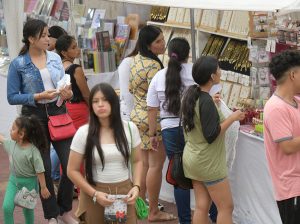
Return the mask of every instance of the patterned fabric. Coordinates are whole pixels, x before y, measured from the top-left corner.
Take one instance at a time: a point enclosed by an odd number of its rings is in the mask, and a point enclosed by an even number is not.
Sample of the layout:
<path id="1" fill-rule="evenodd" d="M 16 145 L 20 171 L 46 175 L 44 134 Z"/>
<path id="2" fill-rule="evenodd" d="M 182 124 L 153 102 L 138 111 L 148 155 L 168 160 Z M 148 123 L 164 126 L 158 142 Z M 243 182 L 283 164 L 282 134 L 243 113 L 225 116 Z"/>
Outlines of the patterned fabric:
<path id="1" fill-rule="evenodd" d="M 130 93 L 134 95 L 134 106 L 130 116 L 131 120 L 136 124 L 139 130 L 142 141 L 142 149 L 151 149 L 150 143 L 149 132 L 148 119 L 147 106 L 146 99 L 149 85 L 152 79 L 157 72 L 161 69 L 160 64 L 156 61 L 138 54 L 133 59 L 133 61 L 130 67 L 130 71 L 129 89 Z M 159 122 L 159 118 L 158 116 L 157 125 L 157 129 L 158 127 L 157 133 L 160 129 Z"/>

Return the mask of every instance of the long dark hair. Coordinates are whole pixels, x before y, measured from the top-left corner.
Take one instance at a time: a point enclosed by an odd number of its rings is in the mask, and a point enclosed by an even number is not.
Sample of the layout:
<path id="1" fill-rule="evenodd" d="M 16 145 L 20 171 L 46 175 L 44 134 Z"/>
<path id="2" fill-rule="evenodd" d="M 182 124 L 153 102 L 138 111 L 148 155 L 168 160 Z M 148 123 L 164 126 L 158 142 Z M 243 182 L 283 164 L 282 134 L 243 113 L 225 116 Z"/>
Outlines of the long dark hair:
<path id="1" fill-rule="evenodd" d="M 105 83 L 101 83 L 94 86 L 91 91 L 89 98 L 89 105 L 90 117 L 88 133 L 86 142 L 85 153 L 85 162 L 86 178 L 89 183 L 95 185 L 95 183 L 93 179 L 92 168 L 94 160 L 93 157 L 93 148 L 96 146 L 104 170 L 105 163 L 105 159 L 103 153 L 99 136 L 100 136 L 101 123 L 98 118 L 93 109 L 93 99 L 95 94 L 101 91 L 104 96 L 111 106 L 110 125 L 113 131 L 115 141 L 118 149 L 121 153 L 124 158 L 125 162 L 128 168 L 129 158 L 129 150 L 128 143 L 123 126 L 120 114 L 120 106 L 119 99 L 113 88 L 109 84 Z"/>
<path id="2" fill-rule="evenodd" d="M 19 53 L 19 55 L 22 55 L 26 53 L 29 49 L 30 44 L 29 39 L 29 37 L 37 37 L 41 38 L 44 28 L 47 27 L 47 24 L 41 20 L 34 19 L 30 19 L 32 20 L 27 21 L 23 29 L 23 37 L 22 41 L 24 44 L 24 45 Z"/>
<path id="3" fill-rule="evenodd" d="M 149 50 L 149 46 L 153 43 L 152 42 L 156 40 L 158 36 L 162 33 L 162 30 L 158 27 L 150 25 L 147 25 L 142 28 L 139 33 L 138 41 L 137 43 L 139 52 L 142 56 L 150 58 L 158 62 L 162 68 L 164 67 L 162 63 L 158 57 L 153 52 Z"/>
<path id="4" fill-rule="evenodd" d="M 138 46 L 138 42 L 137 40 L 135 47 L 131 52 L 132 53 L 130 53 L 125 57 L 133 57 L 137 55 L 139 51 Z"/>
<path id="5" fill-rule="evenodd" d="M 211 75 L 216 73 L 218 68 L 218 60 L 215 58 L 211 56 L 201 56 L 194 64 L 192 70 L 192 75 L 194 80 L 198 85 L 196 85 L 191 86 L 186 92 L 183 99 L 182 104 L 182 116 L 183 126 L 186 132 L 187 132 L 191 131 L 194 127 L 194 120 L 195 106 L 196 102 L 199 97 L 200 93 L 200 89 L 199 84 L 200 86 L 205 84 L 208 83 L 211 78 Z"/>
<path id="6" fill-rule="evenodd" d="M 57 40 L 55 46 L 55 48 L 57 52 L 63 60 L 64 58 L 64 57 L 62 53 L 62 51 L 67 51 L 70 47 L 73 41 L 75 41 L 75 38 L 73 36 L 67 35 L 62 35 L 64 36 L 60 36 Z"/>
<path id="7" fill-rule="evenodd" d="M 15 123 L 19 130 L 24 131 L 24 135 L 23 140 L 26 141 L 30 142 L 32 144 L 42 153 L 48 150 L 49 150 L 49 146 L 48 141 L 46 137 L 45 132 L 40 122 L 36 116 L 34 115 L 30 115 L 32 116 L 20 116 L 16 118 Z"/>
<path id="8" fill-rule="evenodd" d="M 187 40 L 183 38 L 175 38 L 170 41 L 168 48 L 168 52 L 169 58 L 168 66 L 166 74 L 165 86 L 166 86 L 165 90 L 165 94 L 166 100 L 163 106 L 165 107 L 167 111 L 175 115 L 179 115 L 180 107 L 181 104 L 182 82 L 180 74 L 182 68 L 181 64 L 185 62 L 189 55 L 190 48 L 189 44 Z"/>

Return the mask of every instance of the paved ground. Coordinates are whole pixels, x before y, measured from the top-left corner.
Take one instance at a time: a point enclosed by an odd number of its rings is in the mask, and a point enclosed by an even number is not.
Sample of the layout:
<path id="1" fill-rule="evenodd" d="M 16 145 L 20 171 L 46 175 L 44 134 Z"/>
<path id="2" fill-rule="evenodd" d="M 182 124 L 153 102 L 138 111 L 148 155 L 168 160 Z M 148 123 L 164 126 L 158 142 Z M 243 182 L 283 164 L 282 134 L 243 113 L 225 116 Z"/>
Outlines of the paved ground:
<path id="1" fill-rule="evenodd" d="M 9 174 L 9 168 L 8 157 L 0 144 L 0 204 L 0 208 L 3 208 L 2 207 L 3 199 L 7 182 Z M 48 222 L 44 220 L 43 215 L 42 207 L 40 201 L 38 201 L 38 204 L 35 210 L 35 224 L 45 224 Z M 15 219 L 15 224 L 24 224 L 24 220 L 23 216 L 22 211 L 21 209 L 16 207 L 14 215 Z M 165 207 L 165 211 L 175 214 L 176 214 L 176 208 L 174 204 L 172 204 L 165 202 L 161 201 L 161 202 Z M 79 201 L 75 200 L 73 202 L 73 211 L 75 211 L 77 207 Z M 0 224 L 4 224 L 3 218 L 3 214 L 2 209 L 1 209 L 0 214 Z M 163 223 L 174 224 L 179 222 L 177 221 L 173 221 L 171 222 L 155 222 L 158 223 Z M 146 221 L 139 221 L 138 224 L 144 224 L 149 223 Z"/>

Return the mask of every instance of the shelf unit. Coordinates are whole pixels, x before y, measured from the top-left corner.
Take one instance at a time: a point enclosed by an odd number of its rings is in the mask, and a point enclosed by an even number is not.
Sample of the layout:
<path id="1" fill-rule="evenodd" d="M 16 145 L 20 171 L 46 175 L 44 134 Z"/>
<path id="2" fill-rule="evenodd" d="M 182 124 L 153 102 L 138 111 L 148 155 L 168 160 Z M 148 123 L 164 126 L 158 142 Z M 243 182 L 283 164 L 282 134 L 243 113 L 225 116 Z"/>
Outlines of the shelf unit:
<path id="1" fill-rule="evenodd" d="M 210 33 L 208 34 L 213 34 L 230 38 L 247 41 L 248 37 L 247 36 L 237 35 L 239 34 L 226 33 L 218 31 L 212 31 L 207 29 L 196 27 L 195 26 L 195 30 L 199 32 Z M 167 27 L 183 29 L 187 29 L 188 30 L 192 28 L 190 26 L 175 24 L 163 23 L 148 21 L 147 24 L 150 25 L 154 25 Z"/>

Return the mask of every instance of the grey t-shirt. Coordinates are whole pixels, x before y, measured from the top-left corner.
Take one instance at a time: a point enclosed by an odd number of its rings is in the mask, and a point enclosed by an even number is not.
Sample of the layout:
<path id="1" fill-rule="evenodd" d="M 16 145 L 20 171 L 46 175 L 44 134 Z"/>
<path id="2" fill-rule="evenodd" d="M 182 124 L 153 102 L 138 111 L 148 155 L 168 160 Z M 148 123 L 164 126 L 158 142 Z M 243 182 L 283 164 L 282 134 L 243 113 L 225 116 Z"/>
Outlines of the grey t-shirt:
<path id="1" fill-rule="evenodd" d="M 6 139 L 4 142 L 4 148 L 7 153 L 8 153 L 10 162 L 10 169 L 11 173 L 16 175 L 18 177 L 31 177 L 36 176 L 37 173 L 41 173 L 45 171 L 43 163 L 40 152 L 39 151 L 34 145 L 30 144 L 29 146 L 25 147 L 21 147 L 14 141 L 10 139 Z"/>

